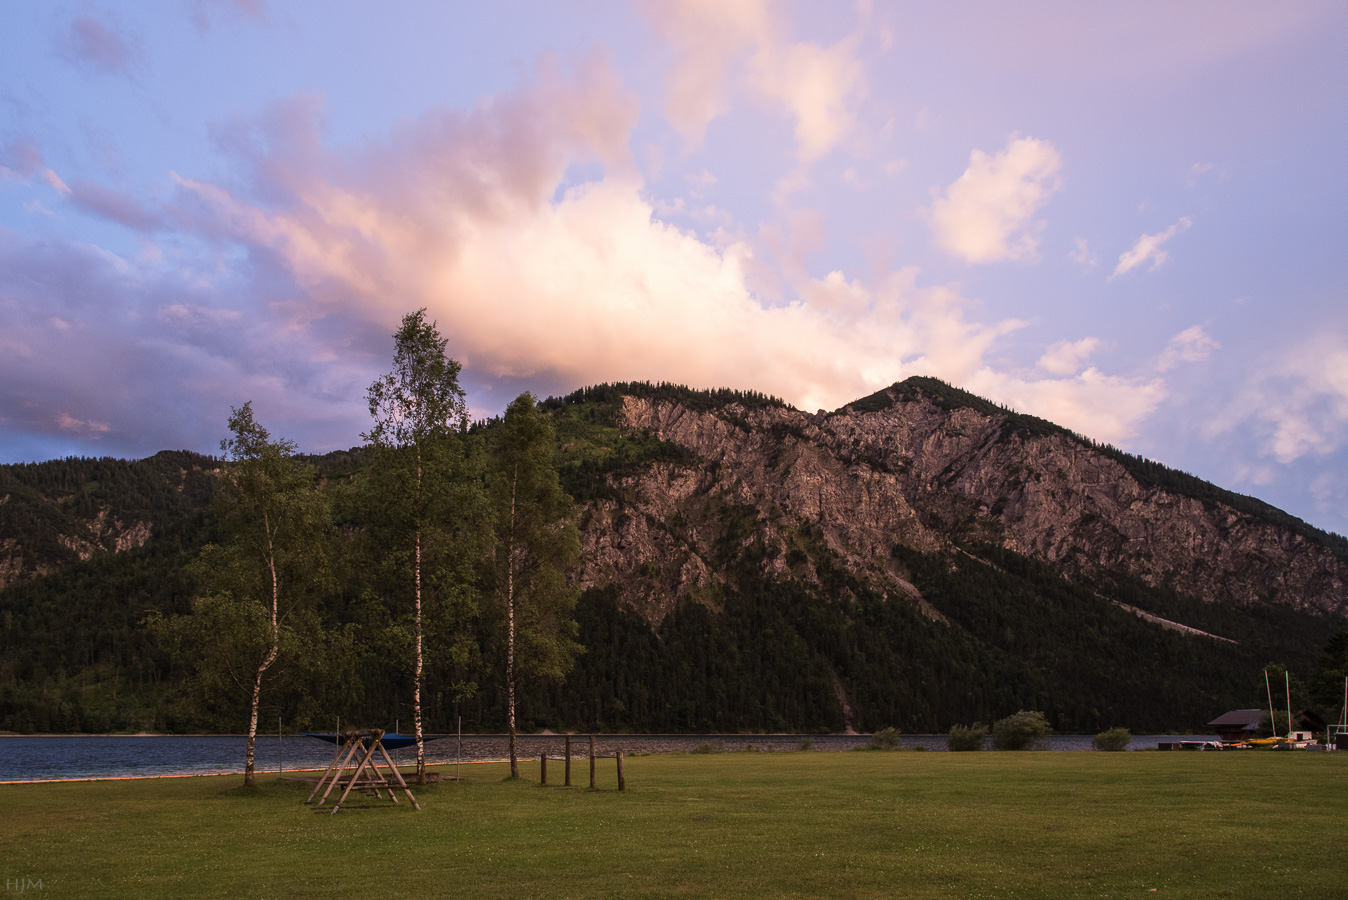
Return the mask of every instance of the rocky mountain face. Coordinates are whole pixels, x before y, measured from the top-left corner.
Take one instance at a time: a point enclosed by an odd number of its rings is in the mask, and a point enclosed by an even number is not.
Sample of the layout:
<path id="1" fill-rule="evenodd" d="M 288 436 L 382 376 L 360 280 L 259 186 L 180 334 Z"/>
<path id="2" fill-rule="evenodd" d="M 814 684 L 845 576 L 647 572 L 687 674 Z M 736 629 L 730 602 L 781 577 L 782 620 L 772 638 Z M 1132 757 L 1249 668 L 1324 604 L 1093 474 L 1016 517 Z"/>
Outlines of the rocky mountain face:
<path id="1" fill-rule="evenodd" d="M 164 452 L 145 460 L 69 459 L 0 467 L 0 588 L 52 572 L 72 563 L 144 546 L 151 536 L 179 526 L 202 513 L 210 494 L 210 472 L 215 466 L 208 458 L 185 452 Z"/>
<path id="2" fill-rule="evenodd" d="M 1071 581 L 1094 586 L 1122 577 L 1206 602 L 1246 606 L 1275 604 L 1342 617 L 1348 613 L 1348 568 L 1343 543 L 1263 505 L 1169 471 L 1169 487 L 1148 476 L 1148 465 L 1041 421 L 1018 416 L 930 379 L 913 379 L 831 413 L 810 414 L 774 405 L 693 408 L 676 400 L 625 395 L 621 400 L 620 423 L 688 451 L 686 461 L 660 463 L 616 477 L 625 499 L 592 502 L 584 514 L 583 586 L 616 583 L 646 617 L 656 623 L 684 596 L 696 597 L 714 583 L 725 540 L 760 539 L 769 550 L 764 564 L 772 576 L 818 579 L 813 563 L 822 549 L 879 590 L 923 601 L 893 552 L 896 545 L 927 552 L 992 545 L 1044 563 Z M 747 521 L 743 535 L 727 537 L 725 519 L 728 508 Z"/>

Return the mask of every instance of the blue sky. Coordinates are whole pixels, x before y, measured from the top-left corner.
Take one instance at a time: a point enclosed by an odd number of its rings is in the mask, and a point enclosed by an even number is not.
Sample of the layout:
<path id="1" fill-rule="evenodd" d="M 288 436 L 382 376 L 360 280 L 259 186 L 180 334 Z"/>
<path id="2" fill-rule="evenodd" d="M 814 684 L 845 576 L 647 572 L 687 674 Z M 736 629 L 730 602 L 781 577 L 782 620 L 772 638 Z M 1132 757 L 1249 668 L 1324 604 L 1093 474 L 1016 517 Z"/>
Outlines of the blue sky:
<path id="1" fill-rule="evenodd" d="M 231 407 L 249 400 L 267 427 L 315 452 L 355 445 L 368 424 L 363 392 L 391 361 L 391 335 L 403 313 L 426 306 L 460 362 L 474 415 L 496 414 L 522 389 L 544 396 L 601 381 L 644 379 L 766 390 L 808 411 L 834 408 L 912 374 L 927 374 L 1270 502 L 1327 529 L 1348 533 L 1348 228 L 1348 8 L 1339 2 L 930 3 L 769 3 L 764 0 L 670 0 L 473 3 L 166 2 L 9 4 L 0 38 L 0 462 L 78 455 L 144 456 L 165 448 L 216 449 Z"/>

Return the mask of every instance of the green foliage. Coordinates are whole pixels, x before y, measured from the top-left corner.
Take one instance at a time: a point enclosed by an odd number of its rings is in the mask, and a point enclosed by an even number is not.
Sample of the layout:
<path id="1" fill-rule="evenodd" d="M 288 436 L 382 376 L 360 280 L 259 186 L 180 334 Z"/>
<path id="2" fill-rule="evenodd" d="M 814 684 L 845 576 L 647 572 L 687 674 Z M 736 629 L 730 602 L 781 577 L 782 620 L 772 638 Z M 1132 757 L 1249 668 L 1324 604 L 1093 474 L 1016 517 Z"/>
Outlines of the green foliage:
<path id="1" fill-rule="evenodd" d="M 873 733 L 867 744 L 867 749 L 878 750 L 894 750 L 898 748 L 902 732 L 891 726 L 879 730 Z"/>
<path id="2" fill-rule="evenodd" d="M 1348 628 L 1340 628 L 1333 633 L 1326 642 L 1315 667 L 1315 673 L 1309 687 L 1312 700 L 1327 722 L 1339 722 L 1345 712 L 1344 708 L 1348 691 L 1345 681 L 1348 677 Z"/>
<path id="3" fill-rule="evenodd" d="M 1132 736 L 1130 731 L 1123 727 L 1115 727 L 1097 734 L 1093 739 L 1093 748 L 1098 751 L 1120 752 L 1128 749 Z"/>
<path id="4" fill-rule="evenodd" d="M 995 722 L 992 727 L 993 745 L 995 749 L 1011 751 L 1031 749 L 1041 749 L 1052 730 L 1048 721 L 1042 712 L 1022 710 Z"/>
<path id="5" fill-rule="evenodd" d="M 373 531 L 391 539 L 398 551 L 389 558 L 403 576 L 392 581 L 393 592 L 406 594 L 410 588 L 410 645 L 403 655 L 412 667 L 412 708 L 417 750 L 417 782 L 425 783 L 422 694 L 428 622 L 441 625 L 433 632 L 453 668 L 461 672 L 477 655 L 467 623 L 476 611 L 471 584 L 472 559 L 461 551 L 480 547 L 486 510 L 472 484 L 464 478 L 463 450 L 456 433 L 466 429 L 466 398 L 457 380 L 462 366 L 446 354 L 447 339 L 441 336 L 434 322 L 427 322 L 424 308 L 404 316 L 395 337 L 393 371 L 373 382 L 366 393 L 373 426 L 363 437 L 376 449 L 370 487 Z M 477 685 L 462 677 L 455 682 L 456 699 L 470 694 Z M 385 632 L 385 639 L 398 644 L 398 632 Z"/>
<path id="6" fill-rule="evenodd" d="M 139 461 L 69 458 L 39 463 L 0 466 L 0 548 L 0 571 L 6 571 L 7 580 L 23 580 L 94 557 L 113 554 L 127 538 L 129 529 L 147 527 L 149 541 L 162 537 L 173 539 L 200 529 L 213 486 L 210 472 L 218 463 L 213 458 L 183 451 L 165 452 Z"/>
<path id="7" fill-rule="evenodd" d="M 952 726 L 947 736 L 947 747 L 950 752 L 982 751 L 989 728 L 977 722 L 970 726 L 957 724 Z"/>
<path id="8" fill-rule="evenodd" d="M 424 308 L 403 317 L 399 330 L 394 334 L 395 352 L 392 371 L 375 381 L 367 391 L 369 410 L 374 422 L 370 432 L 362 436 L 375 447 L 414 447 L 428 440 L 443 437 L 455 428 L 466 427 L 466 397 L 458 382 L 461 365 L 446 354 L 447 338 L 441 337 L 434 322 L 427 322 Z"/>
<path id="9" fill-rule="evenodd" d="M 1257 734 L 1259 738 L 1278 737 L 1286 737 L 1290 734 L 1289 719 L 1286 709 L 1275 709 L 1271 717 L 1267 710 L 1262 712 L 1258 726 Z"/>
<path id="10" fill-rule="evenodd" d="M 279 660 L 293 661 L 298 669 L 321 667 L 326 643 L 315 609 L 318 595 L 331 584 L 327 559 L 330 525 L 327 507 L 315 489 L 313 469 L 294 458 L 294 443 L 272 437 L 253 417 L 250 402 L 233 410 L 228 423 L 233 436 L 220 443 L 227 460 L 212 506 L 222 539 L 219 545 L 205 547 L 194 568 L 203 591 L 188 615 L 167 618 L 152 612 L 146 626 L 172 655 L 186 662 L 208 708 L 236 704 L 248 711 L 245 785 L 254 783 L 254 739 L 266 675 Z M 265 686 L 269 691 L 278 687 L 274 673 Z"/>
<path id="11" fill-rule="evenodd" d="M 582 647 L 574 641 L 576 630 L 574 611 L 579 592 L 569 586 L 565 573 L 580 557 L 579 531 L 570 520 L 574 504 L 561 488 L 554 462 L 556 436 L 549 422 L 543 417 L 532 396 L 526 392 L 511 403 L 490 445 L 489 482 L 495 517 L 496 552 L 495 587 L 502 600 L 512 605 L 516 621 L 515 665 L 520 676 L 554 682 L 565 676 Z"/>
<path id="12" fill-rule="evenodd" d="M 653 383 L 642 381 L 609 383 L 582 388 L 562 398 L 550 398 L 542 404 L 544 410 L 553 411 L 572 404 L 616 404 L 625 396 L 680 404 L 694 411 L 710 411 L 719 410 L 730 404 L 737 404 L 747 409 L 778 408 L 792 408 L 780 398 L 751 390 L 747 391 L 724 388 L 701 390 L 666 382 Z"/>

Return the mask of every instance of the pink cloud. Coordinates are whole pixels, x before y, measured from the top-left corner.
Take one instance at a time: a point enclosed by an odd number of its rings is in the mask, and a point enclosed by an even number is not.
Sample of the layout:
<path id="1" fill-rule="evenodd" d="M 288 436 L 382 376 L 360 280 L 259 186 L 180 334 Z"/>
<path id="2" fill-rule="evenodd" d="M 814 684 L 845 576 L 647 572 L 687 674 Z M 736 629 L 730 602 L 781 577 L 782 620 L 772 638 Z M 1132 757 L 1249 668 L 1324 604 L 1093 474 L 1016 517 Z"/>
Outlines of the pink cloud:
<path id="1" fill-rule="evenodd" d="M 161 217 L 143 206 L 131 195 L 113 190 L 100 184 L 82 179 L 73 179 L 68 188 L 68 199 L 79 207 L 135 230 L 148 231 L 154 230 L 162 225 Z"/>
<path id="2" fill-rule="evenodd" d="M 144 52 L 140 40 L 136 35 L 124 29 L 111 17 L 103 19 L 90 15 L 81 15 L 72 20 L 68 29 L 61 37 L 60 44 L 66 56 L 74 62 L 89 69 L 115 75 L 130 75 L 134 67 L 144 60 Z"/>

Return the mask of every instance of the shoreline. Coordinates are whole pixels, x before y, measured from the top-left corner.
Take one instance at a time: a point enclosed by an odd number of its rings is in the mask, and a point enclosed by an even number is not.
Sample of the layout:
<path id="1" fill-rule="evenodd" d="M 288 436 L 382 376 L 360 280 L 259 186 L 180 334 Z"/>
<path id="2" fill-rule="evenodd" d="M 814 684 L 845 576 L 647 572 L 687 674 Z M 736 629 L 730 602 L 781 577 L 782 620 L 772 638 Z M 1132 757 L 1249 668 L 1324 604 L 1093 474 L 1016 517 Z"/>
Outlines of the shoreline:
<path id="1" fill-rule="evenodd" d="M 7 785 L 57 784 L 70 783 L 183 778 L 198 778 L 232 776 L 241 776 L 245 773 L 241 769 L 229 771 L 110 776 L 95 776 L 68 778 L 38 779 L 7 781 L 0 780 L 0 787 Z M 288 769 L 279 771 L 273 769 L 255 770 L 255 778 L 266 775 L 283 776 L 295 773 L 324 772 L 326 767 Z M 490 759 L 428 764 L 427 769 L 460 765 L 478 765 L 508 763 L 509 759 Z M 415 763 L 397 763 L 399 771 L 408 766 L 415 768 Z"/>

